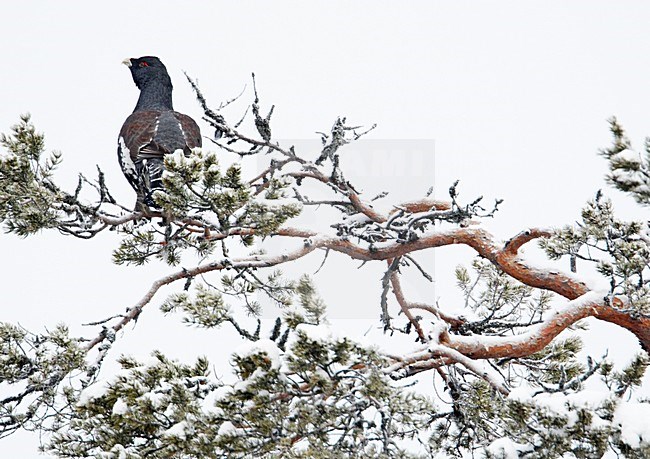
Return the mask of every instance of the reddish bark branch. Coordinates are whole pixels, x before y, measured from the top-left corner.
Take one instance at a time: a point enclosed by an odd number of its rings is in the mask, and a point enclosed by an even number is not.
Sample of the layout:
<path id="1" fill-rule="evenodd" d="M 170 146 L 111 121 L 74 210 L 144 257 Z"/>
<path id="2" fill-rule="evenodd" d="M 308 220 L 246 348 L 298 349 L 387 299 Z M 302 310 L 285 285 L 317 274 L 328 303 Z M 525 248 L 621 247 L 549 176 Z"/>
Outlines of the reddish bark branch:
<path id="1" fill-rule="evenodd" d="M 515 237 L 506 248 L 501 249 L 496 246 L 491 235 L 482 229 L 470 228 L 460 228 L 438 233 L 430 233 L 413 242 L 405 243 L 385 243 L 372 249 L 360 246 L 342 238 L 320 236 L 310 231 L 284 228 L 275 233 L 283 236 L 305 238 L 304 246 L 287 254 L 272 256 L 258 256 L 223 262 L 214 262 L 171 274 L 154 282 L 149 291 L 129 312 L 121 321 L 112 327 L 116 332 L 138 316 L 142 309 L 162 286 L 183 279 L 207 272 L 231 267 L 268 267 L 294 260 L 302 257 L 318 248 L 325 248 L 343 253 L 353 258 L 366 261 L 373 260 L 387 260 L 416 251 L 455 244 L 469 245 L 480 255 L 490 261 L 512 277 L 527 285 L 555 292 L 573 301 L 589 291 L 585 284 L 563 273 L 531 267 L 518 258 L 515 249 L 536 237 L 544 236 L 546 232 L 532 229 L 527 235 Z M 644 349 L 650 350 L 650 318 L 624 311 L 624 305 L 621 300 L 615 298 L 612 305 L 602 299 L 602 292 L 600 302 L 591 297 L 587 305 L 583 300 L 579 308 L 569 304 L 566 309 L 545 322 L 535 335 L 525 334 L 517 335 L 533 343 L 521 343 L 508 338 L 475 337 L 473 343 L 462 337 L 449 335 L 444 344 L 474 358 L 513 357 L 527 355 L 541 349 L 563 330 L 578 320 L 590 316 L 616 324 L 629 330 L 638 337 Z M 86 346 L 89 350 L 104 339 L 99 336 Z"/>
<path id="2" fill-rule="evenodd" d="M 516 255 L 520 247 L 526 243 L 534 239 L 542 237 L 551 237 L 551 231 L 539 229 L 529 229 L 518 234 L 507 242 L 503 251 L 505 253 L 512 256 Z"/>
<path id="3" fill-rule="evenodd" d="M 378 223 L 383 223 L 387 221 L 386 217 L 373 209 L 370 205 L 364 203 L 356 192 L 350 190 L 348 193 L 348 197 L 355 209 L 362 213 L 372 220 Z"/>
<path id="4" fill-rule="evenodd" d="M 428 212 L 432 210 L 437 210 L 442 211 L 451 210 L 452 207 L 450 202 L 437 200 L 428 198 L 402 203 L 390 212 L 390 215 L 394 214 L 397 210 L 403 210 L 407 212 L 414 213 Z"/>
<path id="5" fill-rule="evenodd" d="M 552 291 L 570 300 L 575 299 L 590 291 L 585 284 L 571 276 L 559 272 L 532 267 L 524 263 L 512 249 L 500 249 L 494 244 L 492 236 L 485 230 L 473 228 L 460 228 L 444 232 L 428 234 L 415 241 L 403 244 L 392 243 L 381 246 L 371 251 L 346 241 L 337 239 L 325 242 L 330 249 L 344 253 L 354 258 L 365 260 L 385 260 L 420 250 L 455 244 L 462 244 L 470 246 L 480 255 L 490 261 L 512 277 L 529 286 Z M 588 310 L 586 314 L 565 325 L 564 328 L 582 318 L 590 316 L 619 325 L 636 335 L 645 351 L 650 351 L 650 317 L 640 316 L 630 311 L 626 311 L 622 301 L 616 298 L 612 305 L 603 302 Z M 543 236 L 546 232 L 539 230 L 531 230 L 529 235 L 519 238 L 514 246 L 519 247 L 534 238 Z"/>
<path id="6" fill-rule="evenodd" d="M 509 337 L 494 337 L 477 335 L 467 336 L 444 334 L 441 338 L 441 344 L 448 346 L 473 359 L 502 358 L 515 358 L 530 355 L 541 350 L 566 328 L 581 319 L 596 315 L 598 311 L 607 308 L 604 304 L 606 292 L 596 292 L 592 291 L 577 299 L 570 302 L 562 309 L 556 312 L 532 330 L 521 334 Z"/>

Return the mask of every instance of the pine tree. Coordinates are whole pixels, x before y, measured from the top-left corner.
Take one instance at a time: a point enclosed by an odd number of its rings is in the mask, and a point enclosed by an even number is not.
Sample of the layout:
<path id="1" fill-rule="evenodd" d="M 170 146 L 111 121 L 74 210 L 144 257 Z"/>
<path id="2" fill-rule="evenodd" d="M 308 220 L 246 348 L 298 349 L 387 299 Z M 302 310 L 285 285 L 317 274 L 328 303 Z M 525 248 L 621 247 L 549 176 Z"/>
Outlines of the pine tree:
<path id="1" fill-rule="evenodd" d="M 650 360 L 650 232 L 647 221 L 624 221 L 617 218 L 611 201 L 600 192 L 584 207 L 579 222 L 556 229 L 527 228 L 502 244 L 480 226 L 481 219 L 496 217 L 500 201 L 487 205 L 479 198 L 461 203 L 458 182 L 450 185 L 447 200 L 434 200 L 430 193 L 406 203 L 392 202 L 392 211 L 383 213 L 347 179 L 340 161 L 348 146 L 372 131 L 337 118 L 316 152 L 300 152 L 273 139 L 271 125 L 273 106 L 264 117 L 255 85 L 251 109 L 237 124 L 229 124 L 222 114 L 228 103 L 211 110 L 196 83 L 188 78 L 204 111 L 204 120 L 220 134 L 213 150 L 195 150 L 188 158 L 180 152 L 165 158 L 164 190 L 153 194 L 158 209 L 145 215 L 128 209 L 113 198 L 101 169 L 92 181 L 81 174 L 75 190 L 65 191 L 54 179 L 63 155 L 46 151 L 44 139 L 26 114 L 1 141 L 4 151 L 0 157 L 0 219 L 6 232 L 29 237 L 49 228 L 85 240 L 109 229 L 119 232 L 122 241 L 113 253 L 114 264 L 139 266 L 155 259 L 170 266 L 170 274 L 154 281 L 142 299 L 114 318 L 98 318 L 93 336 L 75 337 L 62 325 L 38 334 L 10 323 L 0 323 L 0 380 L 6 388 L 0 401 L 0 436 L 24 429 L 46 433 L 44 449 L 60 457 L 151 458 L 293 457 L 298 458 L 380 457 L 472 457 L 505 458 L 601 457 L 607 450 L 638 459 L 650 455 L 650 429 L 638 423 L 650 417 L 650 401 L 637 394 Z M 376 286 L 377 308 L 386 343 L 405 335 L 415 342 L 409 353 L 390 353 L 341 335 L 327 322 L 327 309 L 309 275 L 290 280 L 280 269 L 303 257 L 340 252 L 351 261 L 382 265 L 385 273 Z M 198 349 L 195 363 L 181 363 L 156 351 L 147 362 L 110 352 L 119 332 L 138 319 L 166 284 L 178 288 L 159 307 L 172 319 L 206 329 L 232 327 L 248 344 L 231 355 L 236 383 L 224 383 Z M 470 266 L 458 266 L 455 274 L 466 312 L 456 316 L 437 303 L 412 301 L 401 280 L 408 276 L 431 277 L 417 259 L 420 252 L 456 244 L 467 245 L 478 255 Z M 650 205 L 650 142 L 646 142 L 644 157 L 634 151 L 617 120 L 610 121 L 615 143 L 601 152 L 610 165 L 609 184 L 633 197 L 641 207 Z M 589 332 L 581 320 L 590 317 L 617 324 L 639 339 L 639 353 L 624 367 L 603 356 L 588 356 L 580 338 Z M 551 260 L 578 261 L 609 281 L 609 290 L 593 291 L 577 273 L 533 267 L 520 253 L 521 246 L 536 241 Z M 221 167 L 219 155 L 255 156 L 266 164 L 261 173 L 249 177 L 237 166 Z M 331 208 L 336 214 L 306 230 L 293 222 L 316 207 Z M 279 317 L 268 330 L 258 318 L 270 303 Z M 259 251 L 258 243 L 271 239 L 289 241 L 289 248 Z M 422 391 L 409 384 L 426 374 L 437 390 Z M 123 370 L 112 376 L 101 371 L 106 359 L 116 359 Z M 182 261 L 196 260 L 195 266 L 178 268 Z M 375 199 L 387 200 L 383 191 Z"/>

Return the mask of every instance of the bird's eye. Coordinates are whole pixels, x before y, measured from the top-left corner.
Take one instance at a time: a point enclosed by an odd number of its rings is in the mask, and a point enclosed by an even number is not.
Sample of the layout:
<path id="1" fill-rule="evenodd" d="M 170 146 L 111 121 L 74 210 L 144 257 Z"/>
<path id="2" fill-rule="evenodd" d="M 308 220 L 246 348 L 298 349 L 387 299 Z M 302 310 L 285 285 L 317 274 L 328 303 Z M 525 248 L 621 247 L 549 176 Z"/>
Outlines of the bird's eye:
<path id="1" fill-rule="evenodd" d="M 143 63 L 142 61 L 139 65 L 139 67 L 148 67 L 149 65 L 148 63 L 143 61 Z"/>

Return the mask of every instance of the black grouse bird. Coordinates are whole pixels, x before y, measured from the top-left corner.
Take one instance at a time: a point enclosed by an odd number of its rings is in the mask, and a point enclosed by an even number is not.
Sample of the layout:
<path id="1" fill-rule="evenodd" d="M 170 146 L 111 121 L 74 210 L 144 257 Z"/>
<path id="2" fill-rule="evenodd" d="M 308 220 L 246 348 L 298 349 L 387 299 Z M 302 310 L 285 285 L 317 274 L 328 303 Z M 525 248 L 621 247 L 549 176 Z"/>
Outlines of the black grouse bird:
<path id="1" fill-rule="evenodd" d="M 201 147 L 202 141 L 199 127 L 192 118 L 173 110 L 172 97 L 173 86 L 165 66 L 157 57 L 145 56 L 136 59 L 132 58 L 123 61 L 129 68 L 136 86 L 140 89 L 140 95 L 134 111 L 125 121 L 120 132 L 118 142 L 118 157 L 120 165 L 127 179 L 138 195 L 135 210 L 144 210 L 155 205 L 151 195 L 157 189 L 163 189 L 162 176 L 164 170 L 163 157 L 180 149 L 187 155 L 193 147 Z"/>

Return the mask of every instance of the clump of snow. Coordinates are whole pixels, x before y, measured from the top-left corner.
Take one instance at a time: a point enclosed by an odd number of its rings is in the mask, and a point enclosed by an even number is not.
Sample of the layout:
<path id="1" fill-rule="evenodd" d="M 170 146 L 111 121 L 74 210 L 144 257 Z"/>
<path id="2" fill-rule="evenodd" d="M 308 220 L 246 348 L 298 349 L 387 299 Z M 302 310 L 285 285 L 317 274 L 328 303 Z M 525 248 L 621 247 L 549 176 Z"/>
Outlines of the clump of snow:
<path id="1" fill-rule="evenodd" d="M 618 169 L 611 172 L 610 174 L 613 179 L 618 182 L 630 186 L 636 186 L 641 185 L 644 181 L 644 177 L 641 172 L 637 171 L 619 170 Z"/>
<path id="2" fill-rule="evenodd" d="M 641 159 L 639 153 L 633 150 L 629 149 L 624 150 L 611 156 L 610 159 L 613 162 L 626 162 L 630 163 L 641 164 Z"/>
<path id="3" fill-rule="evenodd" d="M 568 410 L 568 401 L 566 395 L 560 392 L 554 393 L 544 393 L 540 394 L 534 398 L 534 401 L 537 406 L 544 408 L 551 414 L 555 416 L 562 416 L 568 418 L 568 425 L 573 425 L 577 419 L 576 415 Z"/>
<path id="4" fill-rule="evenodd" d="M 233 356 L 244 357 L 261 353 L 265 353 L 271 361 L 272 368 L 276 369 L 280 368 L 281 363 L 280 358 L 280 351 L 275 342 L 269 339 L 261 339 L 254 342 L 247 342 L 238 347 L 233 353 Z"/>
<path id="5" fill-rule="evenodd" d="M 637 193 L 647 194 L 650 193 L 650 186 L 642 184 L 635 186 L 634 191 Z"/>
<path id="6" fill-rule="evenodd" d="M 237 224 L 237 220 L 243 216 L 246 213 L 247 209 L 245 206 L 240 208 L 235 211 L 230 215 L 228 220 L 230 225 L 235 225 Z M 220 227 L 220 224 L 218 224 L 217 227 Z"/>
<path id="7" fill-rule="evenodd" d="M 486 447 L 486 451 L 498 457 L 502 457 L 505 459 L 517 459 L 520 457 L 520 453 L 532 450 L 532 446 L 517 443 L 508 438 L 504 437 L 496 440 Z"/>
<path id="8" fill-rule="evenodd" d="M 344 216 L 344 221 L 349 224 L 363 224 L 371 222 L 371 220 L 367 215 L 360 213 L 349 216 Z"/>
<path id="9" fill-rule="evenodd" d="M 599 409 L 611 397 L 611 393 L 605 391 L 591 390 L 583 390 L 578 392 L 569 394 L 567 396 L 567 401 L 574 406 L 591 410 Z"/>
<path id="10" fill-rule="evenodd" d="M 600 274 L 594 273 L 590 274 L 586 273 L 583 273 L 579 276 L 573 273 L 567 272 L 563 272 L 563 276 L 564 275 L 578 281 L 582 282 L 587 285 L 588 288 L 593 291 L 594 290 L 607 291 L 610 286 L 610 279 Z"/>
<path id="11" fill-rule="evenodd" d="M 185 430 L 186 432 L 187 423 L 185 420 L 175 424 L 164 432 L 162 436 L 175 437 L 185 439 L 186 437 Z"/>
<path id="12" fill-rule="evenodd" d="M 112 413 L 114 415 L 123 415 L 129 412 L 129 408 L 127 404 L 123 399 L 120 398 L 119 397 L 113 406 Z"/>
<path id="13" fill-rule="evenodd" d="M 201 402 L 201 408 L 204 413 L 211 413 L 217 415 L 222 415 L 222 409 L 215 406 L 217 401 L 222 399 L 228 396 L 233 392 L 233 387 L 225 385 L 215 389 L 211 391 L 205 396 Z"/>
<path id="14" fill-rule="evenodd" d="M 650 443 L 650 403 L 643 403 L 629 402 L 627 403 L 621 403 L 617 408 L 614 414 L 613 422 L 621 427 L 621 440 L 630 446 L 635 448 L 640 446 L 641 441 L 646 443 Z"/>
<path id="15" fill-rule="evenodd" d="M 260 368 L 256 368 L 251 375 L 247 378 L 239 381 L 232 385 L 232 390 L 235 392 L 244 392 L 248 391 L 249 386 L 254 383 L 257 379 L 261 378 L 267 373 Z"/>
<path id="16" fill-rule="evenodd" d="M 611 395 L 608 391 L 598 390 L 584 390 L 574 393 L 565 394 L 561 392 L 551 393 L 541 393 L 535 396 L 533 395 L 535 390 L 530 387 L 522 386 L 511 391 L 508 396 L 509 400 L 533 404 L 540 408 L 545 409 L 550 415 L 565 417 L 569 426 L 574 425 L 578 420 L 578 415 L 575 409 L 579 409 L 596 410 L 605 404 Z M 595 415 L 592 419 L 592 427 L 598 427 L 607 423 L 599 417 Z"/>
<path id="17" fill-rule="evenodd" d="M 167 397 L 163 391 L 157 391 L 155 392 L 151 391 L 143 394 L 139 399 L 149 400 L 154 408 L 160 408 L 165 402 Z"/>
<path id="18" fill-rule="evenodd" d="M 230 422 L 225 420 L 219 428 L 217 435 L 221 436 L 222 435 L 226 435 L 235 433 L 237 430 L 235 426 Z"/>
<path id="19" fill-rule="evenodd" d="M 530 387 L 521 385 L 523 386 L 512 389 L 509 394 L 507 398 L 511 400 L 520 402 L 524 403 L 528 403 L 532 401 L 533 389 Z"/>
<path id="20" fill-rule="evenodd" d="M 10 160 L 16 157 L 16 154 L 10 151 L 8 151 L 0 150 L 0 161 L 3 161 Z"/>
<path id="21" fill-rule="evenodd" d="M 177 149 L 173 154 L 166 156 L 171 159 L 175 164 L 182 165 L 186 163 L 186 157 L 182 149 Z"/>
<path id="22" fill-rule="evenodd" d="M 99 381 L 84 388 L 79 397 L 78 405 L 83 406 L 87 405 L 94 400 L 100 398 L 105 395 L 109 387 L 104 381 Z"/>
<path id="23" fill-rule="evenodd" d="M 334 332 L 329 325 L 322 324 L 318 325 L 306 324 L 302 323 L 304 324 L 300 324 L 296 327 L 296 331 L 304 333 L 308 338 L 314 341 L 326 343 L 338 340 L 339 338 Z"/>
<path id="24" fill-rule="evenodd" d="M 112 457 L 118 459 L 125 459 L 128 457 L 128 453 L 126 449 L 125 449 L 123 445 L 118 443 L 119 444 L 115 444 L 111 449 L 110 452 L 113 453 L 110 457 Z M 117 453 L 117 455 L 114 454 Z"/>

